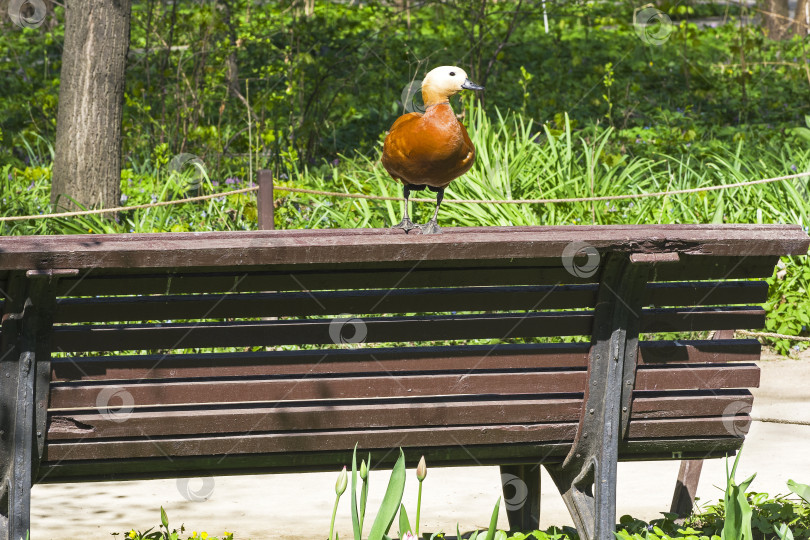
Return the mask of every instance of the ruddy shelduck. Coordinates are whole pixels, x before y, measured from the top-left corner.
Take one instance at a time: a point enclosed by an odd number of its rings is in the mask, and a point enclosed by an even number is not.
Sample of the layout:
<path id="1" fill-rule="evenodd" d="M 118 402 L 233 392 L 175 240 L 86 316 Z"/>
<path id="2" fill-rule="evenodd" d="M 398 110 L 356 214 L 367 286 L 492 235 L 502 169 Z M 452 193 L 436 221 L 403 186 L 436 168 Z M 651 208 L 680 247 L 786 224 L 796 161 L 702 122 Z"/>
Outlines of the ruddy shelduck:
<path id="1" fill-rule="evenodd" d="M 466 130 L 456 117 L 449 102 L 450 97 L 462 90 L 484 90 L 484 88 L 470 81 L 463 69 L 452 66 L 441 66 L 430 71 L 423 80 L 421 87 L 425 109 L 424 113 L 414 112 L 400 116 L 394 123 L 385 139 L 382 157 L 382 164 L 391 176 L 402 183 L 404 187 L 405 209 L 402 221 L 393 227 L 409 231 L 418 227 L 424 234 L 440 233 L 437 218 L 445 188 L 455 179 L 467 172 L 473 165 L 475 158 L 475 150 Z M 410 191 L 420 191 L 426 188 L 437 193 L 436 206 L 432 219 L 422 226 L 412 223 L 408 215 L 408 200 Z"/>

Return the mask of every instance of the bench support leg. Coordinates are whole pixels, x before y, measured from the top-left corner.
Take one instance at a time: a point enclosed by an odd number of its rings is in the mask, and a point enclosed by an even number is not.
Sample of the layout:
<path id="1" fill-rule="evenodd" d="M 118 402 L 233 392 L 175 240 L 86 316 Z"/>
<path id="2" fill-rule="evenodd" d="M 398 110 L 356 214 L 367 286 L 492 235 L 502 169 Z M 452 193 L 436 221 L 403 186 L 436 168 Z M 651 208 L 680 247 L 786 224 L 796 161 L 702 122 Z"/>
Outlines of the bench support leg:
<path id="1" fill-rule="evenodd" d="M 539 529 L 540 509 L 540 476 L 541 472 L 540 465 L 504 465 L 500 467 L 504 502 L 506 507 L 510 530 L 514 531 L 529 532 Z"/>
<path id="2" fill-rule="evenodd" d="M 582 540 L 614 540 L 616 508 L 616 484 L 619 441 L 629 414 L 630 395 L 634 384 L 634 368 L 637 358 L 637 342 L 642 296 L 646 285 L 649 267 L 642 264 L 633 264 L 625 254 L 611 254 L 604 263 L 594 316 L 593 344 L 590 351 L 587 384 L 578 431 L 572 448 L 562 464 L 546 466 L 564 499 Z"/>
<path id="3" fill-rule="evenodd" d="M 40 280 L 30 281 L 23 273 L 11 276 L 2 321 L 2 343 L 0 347 L 0 464 L 0 540 L 15 540 L 26 539 L 30 531 L 30 499 L 31 489 L 44 448 L 47 395 L 50 371 L 48 331 L 44 331 L 43 323 L 50 325 L 50 315 L 43 318 L 38 315 L 48 309 L 48 298 L 53 299 L 49 281 Z"/>
<path id="4" fill-rule="evenodd" d="M 681 464 L 675 490 L 673 496 L 670 512 L 677 514 L 680 517 L 685 517 L 690 515 L 692 511 L 697 488 L 703 463 L 703 460 L 683 460 Z"/>

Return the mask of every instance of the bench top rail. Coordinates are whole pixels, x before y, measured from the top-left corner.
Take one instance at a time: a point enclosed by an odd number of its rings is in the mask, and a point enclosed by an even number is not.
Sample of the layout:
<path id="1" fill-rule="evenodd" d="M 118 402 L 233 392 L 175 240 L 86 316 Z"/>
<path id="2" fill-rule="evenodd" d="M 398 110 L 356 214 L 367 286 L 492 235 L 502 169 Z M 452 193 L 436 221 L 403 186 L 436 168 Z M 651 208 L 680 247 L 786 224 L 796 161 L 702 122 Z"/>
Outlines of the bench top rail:
<path id="1" fill-rule="evenodd" d="M 399 231 L 374 229 L 296 230 L 103 235 L 29 236 L 0 238 L 0 266 L 3 270 L 117 268 L 236 267 L 245 265 L 370 263 L 491 260 L 560 259 L 567 247 L 576 243 L 592 246 L 601 253 L 616 251 L 639 253 L 678 253 L 695 256 L 777 256 L 806 254 L 810 240 L 800 226 L 793 225 L 725 224 L 721 225 L 638 225 L 522 227 L 446 228 L 441 235 L 406 235 Z"/>

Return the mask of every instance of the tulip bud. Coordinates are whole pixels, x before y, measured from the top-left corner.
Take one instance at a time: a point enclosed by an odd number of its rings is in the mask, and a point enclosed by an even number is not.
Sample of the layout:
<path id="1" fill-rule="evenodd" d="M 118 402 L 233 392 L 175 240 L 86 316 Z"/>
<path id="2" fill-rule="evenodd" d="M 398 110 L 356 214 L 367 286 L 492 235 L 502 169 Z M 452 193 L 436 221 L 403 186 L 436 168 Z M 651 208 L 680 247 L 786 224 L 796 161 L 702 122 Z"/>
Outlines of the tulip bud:
<path id="1" fill-rule="evenodd" d="M 419 482 L 422 482 L 426 477 L 427 472 L 426 465 L 425 457 L 423 455 L 419 462 L 416 470 L 416 474 Z"/>
<path id="2" fill-rule="evenodd" d="M 335 487 L 336 494 L 339 496 L 343 494 L 347 488 L 348 478 L 346 466 L 344 466 L 337 480 Z"/>
<path id="3" fill-rule="evenodd" d="M 368 468 L 365 461 L 366 460 L 362 460 L 359 473 L 362 480 L 366 481 L 368 477 Z"/>

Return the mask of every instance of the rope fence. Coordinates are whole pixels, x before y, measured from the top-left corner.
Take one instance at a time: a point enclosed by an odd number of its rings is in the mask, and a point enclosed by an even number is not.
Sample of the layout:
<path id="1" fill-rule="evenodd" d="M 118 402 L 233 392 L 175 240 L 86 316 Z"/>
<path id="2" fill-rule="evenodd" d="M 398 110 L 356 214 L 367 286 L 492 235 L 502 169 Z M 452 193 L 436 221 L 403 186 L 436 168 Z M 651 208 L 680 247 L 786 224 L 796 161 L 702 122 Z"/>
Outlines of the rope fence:
<path id="1" fill-rule="evenodd" d="M 571 198 L 522 199 L 512 200 L 464 199 L 445 199 L 442 204 L 544 204 L 586 202 L 620 200 L 664 196 L 722 190 L 794 179 L 810 176 L 810 171 L 796 174 L 736 183 L 668 191 L 607 196 L 598 196 Z M 50 218 L 60 218 L 118 212 L 172 205 L 224 197 L 259 190 L 259 185 L 227 192 L 148 204 L 69 212 L 19 216 L 0 217 L 0 222 Z M 384 196 L 315 190 L 285 186 L 273 185 L 273 190 L 333 197 L 388 201 L 404 201 L 404 197 Z M 434 199 L 418 198 L 409 198 L 413 202 L 434 202 Z"/>
<path id="2" fill-rule="evenodd" d="M 389 201 L 404 201 L 404 197 L 383 196 L 325 191 L 274 185 L 269 174 L 263 175 L 266 171 L 260 171 L 259 185 L 230 191 L 168 201 L 163 201 L 146 204 L 99 209 L 21 216 L 12 216 L 0 217 L 0 222 L 19 221 L 33 219 L 58 218 L 101 214 L 150 208 L 201 201 L 230 196 L 260 190 L 262 185 L 267 185 L 271 194 L 276 191 L 344 198 Z M 736 183 L 668 191 L 608 196 L 600 196 L 569 198 L 523 199 L 515 200 L 457 199 L 445 199 L 442 204 L 546 204 L 622 200 L 712 191 L 769 183 L 806 177 L 810 176 L 810 171 L 789 175 Z M 756 332 L 737 330 L 741 334 L 759 338 L 763 337 L 805 342 L 810 341 L 810 337 L 794 336 L 768 332 Z M 435 199 L 419 198 L 409 198 L 413 202 L 433 202 Z M 268 200 L 266 204 L 272 221 L 272 201 Z"/>

